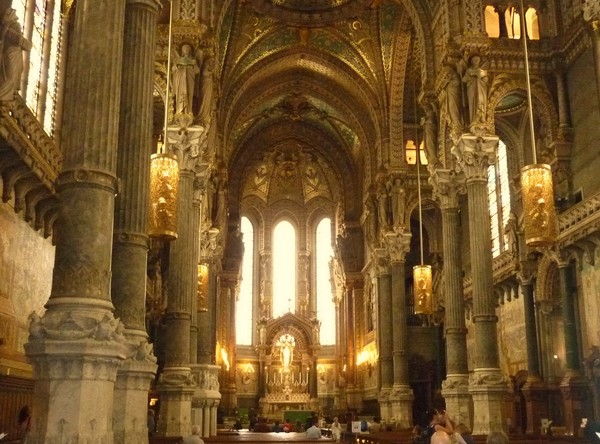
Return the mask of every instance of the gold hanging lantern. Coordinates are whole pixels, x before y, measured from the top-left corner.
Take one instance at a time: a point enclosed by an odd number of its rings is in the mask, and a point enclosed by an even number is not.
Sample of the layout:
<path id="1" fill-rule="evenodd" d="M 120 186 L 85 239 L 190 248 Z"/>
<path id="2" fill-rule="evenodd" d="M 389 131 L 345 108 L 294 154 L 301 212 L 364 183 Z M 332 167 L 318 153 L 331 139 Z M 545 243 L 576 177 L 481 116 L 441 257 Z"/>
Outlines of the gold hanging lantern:
<path id="1" fill-rule="evenodd" d="M 198 283 L 197 292 L 197 312 L 208 312 L 208 265 L 200 263 L 198 266 L 197 285 Z"/>
<path id="2" fill-rule="evenodd" d="M 546 164 L 533 164 L 522 167 L 521 174 L 521 183 L 522 189 L 524 230 L 526 245 L 534 247 L 547 246 L 553 244 L 557 238 L 557 225 L 553 194 L 552 173 L 550 165 Z"/>
<path id="3" fill-rule="evenodd" d="M 413 267 L 414 302 L 414 313 L 426 315 L 433 313 L 433 302 L 432 279 L 432 269 L 430 265 L 418 265 Z"/>
<path id="4" fill-rule="evenodd" d="M 149 213 L 149 236 L 155 238 L 171 241 L 177 239 L 177 201 L 179 181 L 179 170 L 177 160 L 173 155 L 160 152 L 151 156 L 150 215 Z"/>

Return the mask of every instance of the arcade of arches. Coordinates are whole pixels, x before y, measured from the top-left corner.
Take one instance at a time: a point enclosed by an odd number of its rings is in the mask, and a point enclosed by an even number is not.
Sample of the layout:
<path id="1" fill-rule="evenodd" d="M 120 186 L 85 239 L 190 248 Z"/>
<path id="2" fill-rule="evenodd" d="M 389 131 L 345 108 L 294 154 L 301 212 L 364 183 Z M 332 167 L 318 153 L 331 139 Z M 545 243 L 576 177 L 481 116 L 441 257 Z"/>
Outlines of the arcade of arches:
<path id="1" fill-rule="evenodd" d="M 600 32 L 600 0 L 527 0 L 524 24 L 518 2 L 477 0 L 90 0 L 32 2 L 2 0 L 2 24 L 12 28 L 3 42 L 0 82 L 0 428 L 16 437 L 16 414 L 25 403 L 33 410 L 29 443 L 147 443 L 147 408 L 156 410 L 158 436 L 182 436 L 196 423 L 205 437 L 217 434 L 217 414 L 243 414 L 251 409 L 278 420 L 287 409 L 380 416 L 387 425 L 410 429 L 430 406 L 443 407 L 477 434 L 498 430 L 537 435 L 545 417 L 568 434 L 577 434 L 583 419 L 600 421 L 600 266 L 595 262 L 600 241 Z M 558 240 L 548 248 L 527 246 L 523 227 L 534 215 L 523 210 L 520 170 L 536 161 L 552 168 Z M 159 150 L 177 159 L 179 175 L 166 194 L 153 201 L 150 156 Z M 432 313 L 415 314 L 412 269 L 423 262 L 433 267 Z M 530 126 L 524 41 L 528 49 L 533 122 Z M 149 224 L 163 223 L 176 212 L 174 227 L 150 234 Z"/>

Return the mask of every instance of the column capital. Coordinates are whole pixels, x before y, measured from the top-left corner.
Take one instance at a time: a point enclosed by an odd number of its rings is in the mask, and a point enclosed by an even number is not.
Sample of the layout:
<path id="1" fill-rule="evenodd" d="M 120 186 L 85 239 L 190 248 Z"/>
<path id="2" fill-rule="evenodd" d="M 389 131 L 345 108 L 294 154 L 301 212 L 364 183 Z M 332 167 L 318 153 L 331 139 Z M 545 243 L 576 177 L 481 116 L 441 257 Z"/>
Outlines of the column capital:
<path id="1" fill-rule="evenodd" d="M 467 183 L 475 181 L 483 182 L 487 182 L 487 170 L 489 166 L 495 163 L 495 157 L 499 141 L 499 137 L 495 135 L 477 136 L 468 133 L 462 134 L 456 146 L 452 148 L 452 153 L 456 158 L 458 164 L 465 175 Z"/>
<path id="2" fill-rule="evenodd" d="M 167 129 L 168 147 L 168 151 L 177 157 L 180 170 L 195 171 L 196 166 L 200 164 L 206 149 L 206 143 L 204 143 L 206 136 L 205 128 L 200 126 L 185 127 L 171 126 Z"/>
<path id="3" fill-rule="evenodd" d="M 440 203 L 442 209 L 455 209 L 459 207 L 459 202 L 458 195 L 466 193 L 465 176 L 463 172 L 458 172 L 448 169 L 436 169 L 430 177 L 429 182 L 433 187 L 433 195 Z"/>
<path id="4" fill-rule="evenodd" d="M 383 248 L 375 248 L 372 254 L 374 262 L 374 268 L 375 276 L 379 277 L 383 275 L 390 274 L 390 270 L 389 265 L 390 265 L 389 256 L 387 249 Z"/>
<path id="5" fill-rule="evenodd" d="M 392 263 L 402 263 L 406 260 L 406 255 L 410 250 L 410 242 L 412 235 L 408 232 L 389 232 L 384 235 L 384 241 Z"/>
<path id="6" fill-rule="evenodd" d="M 583 17 L 586 21 L 591 22 L 596 30 L 598 26 L 598 21 L 600 18 L 600 0 L 586 0 L 582 6 L 583 13 Z"/>

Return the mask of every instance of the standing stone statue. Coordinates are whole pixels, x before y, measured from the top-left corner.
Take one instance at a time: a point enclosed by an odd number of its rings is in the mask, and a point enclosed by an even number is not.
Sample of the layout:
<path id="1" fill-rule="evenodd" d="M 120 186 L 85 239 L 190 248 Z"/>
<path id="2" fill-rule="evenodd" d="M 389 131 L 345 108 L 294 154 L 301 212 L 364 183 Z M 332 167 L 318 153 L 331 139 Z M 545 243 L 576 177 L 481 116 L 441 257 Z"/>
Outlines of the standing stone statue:
<path id="1" fill-rule="evenodd" d="M 212 117 L 215 99 L 215 92 L 214 71 L 215 61 L 214 57 L 209 57 L 203 64 L 200 79 L 200 96 L 201 100 L 198 115 L 198 121 L 206 127 L 212 119 Z"/>
<path id="2" fill-rule="evenodd" d="M 437 156 L 437 132 L 436 115 L 432 104 L 427 104 L 425 107 L 425 116 L 421 120 L 421 124 L 423 128 L 425 151 L 428 164 L 430 167 L 435 167 L 439 162 Z"/>
<path id="3" fill-rule="evenodd" d="M 446 64 L 443 69 L 443 75 L 444 79 L 443 88 L 443 92 L 440 101 L 453 134 L 458 135 L 462 133 L 464 123 L 462 115 L 463 105 L 463 95 L 461 78 L 456 68 L 450 64 Z"/>
<path id="4" fill-rule="evenodd" d="M 389 184 L 389 191 L 391 198 L 392 215 L 393 221 L 393 225 L 394 231 L 404 226 L 405 214 L 405 206 L 406 194 L 400 178 L 395 178 L 393 182 Z"/>
<path id="5" fill-rule="evenodd" d="M 467 96 L 469 111 L 469 126 L 477 125 L 486 122 L 487 108 L 488 78 L 487 70 L 482 67 L 481 63 L 481 59 L 479 55 L 474 55 L 470 58 L 469 65 L 464 73 L 463 80 L 467 86 Z"/>
<path id="6" fill-rule="evenodd" d="M 378 213 L 378 221 L 380 230 L 387 230 L 389 227 L 389 196 L 388 191 L 384 182 L 379 180 L 377 191 Z"/>
<path id="7" fill-rule="evenodd" d="M 23 61 L 22 50 L 29 51 L 32 45 L 28 40 L 23 37 L 22 31 L 16 15 L 16 11 L 12 8 L 12 2 L 4 0 L 0 2 L 0 12 L 1 16 L 0 27 L 0 101 L 9 101 L 13 99 L 15 94 L 19 89 L 23 67 Z"/>
<path id="8" fill-rule="evenodd" d="M 192 47 L 188 44 L 181 45 L 181 55 L 175 61 L 172 71 L 172 76 L 173 92 L 175 99 L 175 114 L 193 114 L 193 103 L 196 77 L 200 71 L 197 60 L 191 54 Z"/>

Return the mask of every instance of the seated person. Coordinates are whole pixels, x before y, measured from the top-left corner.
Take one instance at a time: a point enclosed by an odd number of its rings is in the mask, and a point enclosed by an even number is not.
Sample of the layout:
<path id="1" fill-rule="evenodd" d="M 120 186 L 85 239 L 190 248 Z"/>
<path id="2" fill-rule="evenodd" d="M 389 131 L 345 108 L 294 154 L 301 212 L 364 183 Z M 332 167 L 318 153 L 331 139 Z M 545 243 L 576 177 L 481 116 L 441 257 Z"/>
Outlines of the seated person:
<path id="1" fill-rule="evenodd" d="M 253 431 L 256 432 L 271 432 L 271 428 L 269 426 L 266 421 L 266 418 L 260 417 L 262 418 L 258 418 L 258 422 L 254 425 Z"/>
<path id="2" fill-rule="evenodd" d="M 305 430 L 304 426 L 301 421 L 301 420 L 298 419 L 295 424 L 293 430 L 295 432 L 304 432 Z"/>
<path id="3" fill-rule="evenodd" d="M 375 416 L 373 419 L 373 423 L 370 424 L 368 428 L 371 433 L 376 433 L 382 431 L 382 426 L 380 421 L 381 421 L 379 416 Z"/>
<path id="4" fill-rule="evenodd" d="M 283 431 L 283 427 L 281 426 L 279 421 L 277 420 L 276 420 L 272 428 L 272 432 L 278 433 Z"/>
<path id="5" fill-rule="evenodd" d="M 321 429 L 317 426 L 316 422 L 313 422 L 311 426 L 306 431 L 306 438 L 309 439 L 320 439 L 322 435 L 321 433 Z"/>
<path id="6" fill-rule="evenodd" d="M 287 432 L 292 432 L 294 427 L 293 427 L 292 423 L 288 420 L 286 420 L 282 426 L 283 432 L 289 433 Z"/>

